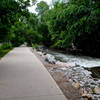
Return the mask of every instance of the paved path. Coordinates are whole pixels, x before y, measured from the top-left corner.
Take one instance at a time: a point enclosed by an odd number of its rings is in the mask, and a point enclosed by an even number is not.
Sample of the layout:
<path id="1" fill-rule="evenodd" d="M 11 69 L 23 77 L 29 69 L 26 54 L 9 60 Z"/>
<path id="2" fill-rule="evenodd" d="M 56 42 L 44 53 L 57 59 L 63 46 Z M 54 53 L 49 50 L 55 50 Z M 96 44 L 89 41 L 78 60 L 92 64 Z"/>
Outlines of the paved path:
<path id="1" fill-rule="evenodd" d="M 57 85 L 48 72 L 42 64 L 31 51 L 29 48 L 25 47 L 20 47 L 16 48 L 9 53 L 3 58 L 0 61 L 0 100 L 66 100 L 66 99 Z"/>

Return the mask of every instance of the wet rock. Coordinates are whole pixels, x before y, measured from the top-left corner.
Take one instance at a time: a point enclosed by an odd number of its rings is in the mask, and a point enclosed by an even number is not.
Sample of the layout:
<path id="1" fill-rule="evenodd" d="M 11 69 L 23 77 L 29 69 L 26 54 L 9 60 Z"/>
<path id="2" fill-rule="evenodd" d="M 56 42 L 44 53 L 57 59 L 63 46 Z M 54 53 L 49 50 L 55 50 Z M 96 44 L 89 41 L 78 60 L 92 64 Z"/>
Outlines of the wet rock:
<path id="1" fill-rule="evenodd" d="M 55 64 L 56 62 L 56 60 L 54 56 L 49 54 L 45 55 L 45 61 L 50 62 L 48 63 Z"/>
<path id="2" fill-rule="evenodd" d="M 94 89 L 94 93 L 95 93 L 99 95 L 100 95 L 100 89 L 97 85 Z"/>
<path id="3" fill-rule="evenodd" d="M 72 69 L 75 71 L 81 71 L 85 69 L 81 67 L 80 67 L 76 67 Z"/>
<path id="4" fill-rule="evenodd" d="M 95 78 L 99 78 L 100 80 L 100 66 L 96 66 L 92 68 L 88 68 L 88 71 L 89 69 L 92 73 L 92 76 Z"/>

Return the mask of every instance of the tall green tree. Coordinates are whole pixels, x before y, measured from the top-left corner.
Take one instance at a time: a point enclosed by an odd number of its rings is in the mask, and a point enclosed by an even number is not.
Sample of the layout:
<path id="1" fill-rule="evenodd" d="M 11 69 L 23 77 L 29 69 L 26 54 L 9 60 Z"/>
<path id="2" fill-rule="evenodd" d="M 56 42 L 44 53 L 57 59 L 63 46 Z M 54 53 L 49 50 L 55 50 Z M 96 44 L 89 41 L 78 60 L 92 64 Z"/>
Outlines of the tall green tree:
<path id="1" fill-rule="evenodd" d="M 46 14 L 49 10 L 49 6 L 46 2 L 42 1 L 41 2 L 37 4 L 37 6 L 36 10 L 38 13 L 38 22 L 37 29 L 38 33 L 42 35 L 42 43 L 46 45 L 50 44 L 50 38 L 49 34 L 48 27 L 45 20 L 46 20 L 46 16 L 47 18 Z"/>
<path id="2" fill-rule="evenodd" d="M 42 16 L 49 8 L 48 4 L 46 2 L 42 1 L 38 3 L 37 6 L 36 11 L 37 11 L 39 16 Z"/>
<path id="3" fill-rule="evenodd" d="M 12 33 L 10 33 L 10 30 L 12 26 L 13 25 L 17 22 L 19 21 L 22 16 L 27 16 L 28 7 L 30 6 L 30 0 L 16 0 L 18 1 L 14 0 L 0 0 L 0 42 L 2 42 L 7 41 L 5 42 L 10 41 L 11 37 L 15 35 L 12 35 Z M 32 3 L 36 2 L 36 0 L 31 0 L 34 2 Z"/>
<path id="4" fill-rule="evenodd" d="M 54 4 L 54 7 L 48 10 L 46 10 L 42 17 L 42 23 L 46 23 L 45 24 L 44 30 L 48 29 L 49 39 L 51 42 L 52 47 L 60 48 L 64 49 L 68 48 L 72 48 L 73 46 L 72 44 L 74 44 L 74 46 L 76 46 L 77 49 L 81 49 L 83 53 L 87 54 L 94 55 L 96 54 L 100 56 L 100 52 L 99 54 L 100 48 L 100 27 L 99 29 L 100 25 L 100 2 L 97 0 L 69 0 L 69 2 L 67 3 L 60 3 L 58 2 Z M 47 38 L 48 35 L 44 35 L 44 38 Z M 92 52 L 90 52 L 91 50 L 92 48 Z M 42 29 L 42 26 L 41 27 Z"/>

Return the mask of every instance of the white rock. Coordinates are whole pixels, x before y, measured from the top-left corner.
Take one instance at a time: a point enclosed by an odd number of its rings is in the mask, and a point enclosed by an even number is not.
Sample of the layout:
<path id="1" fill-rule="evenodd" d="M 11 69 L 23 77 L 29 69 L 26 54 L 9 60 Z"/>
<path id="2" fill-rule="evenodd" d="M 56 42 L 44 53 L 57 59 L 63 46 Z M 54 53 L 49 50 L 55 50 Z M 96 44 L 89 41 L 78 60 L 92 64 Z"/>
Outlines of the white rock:
<path id="1" fill-rule="evenodd" d="M 41 52 L 36 52 L 41 56 L 43 56 L 43 53 Z"/>
<path id="2" fill-rule="evenodd" d="M 61 71 L 66 71 L 67 69 L 68 68 L 64 67 L 59 69 L 63 70 Z"/>
<path id="3" fill-rule="evenodd" d="M 60 66 L 64 66 L 62 67 L 67 66 L 68 66 L 67 63 L 62 62 L 58 61 L 55 63 Z"/>
<path id="4" fill-rule="evenodd" d="M 84 98 L 90 98 L 88 99 L 92 98 L 92 94 L 87 94 L 85 93 L 81 96 Z"/>

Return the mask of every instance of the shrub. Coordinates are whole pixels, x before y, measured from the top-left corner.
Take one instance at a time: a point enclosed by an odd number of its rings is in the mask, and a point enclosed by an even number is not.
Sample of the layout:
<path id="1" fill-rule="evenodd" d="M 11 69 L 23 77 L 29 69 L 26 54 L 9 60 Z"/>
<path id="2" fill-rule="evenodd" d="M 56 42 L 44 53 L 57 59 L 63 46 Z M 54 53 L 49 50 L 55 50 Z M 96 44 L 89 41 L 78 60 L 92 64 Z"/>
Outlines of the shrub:
<path id="1" fill-rule="evenodd" d="M 10 43 L 3 43 L 5 44 L 0 44 L 0 50 L 8 49 L 12 48 L 12 44 Z"/>
<path id="2" fill-rule="evenodd" d="M 38 44 L 34 44 L 33 47 L 34 49 L 38 49 Z"/>

